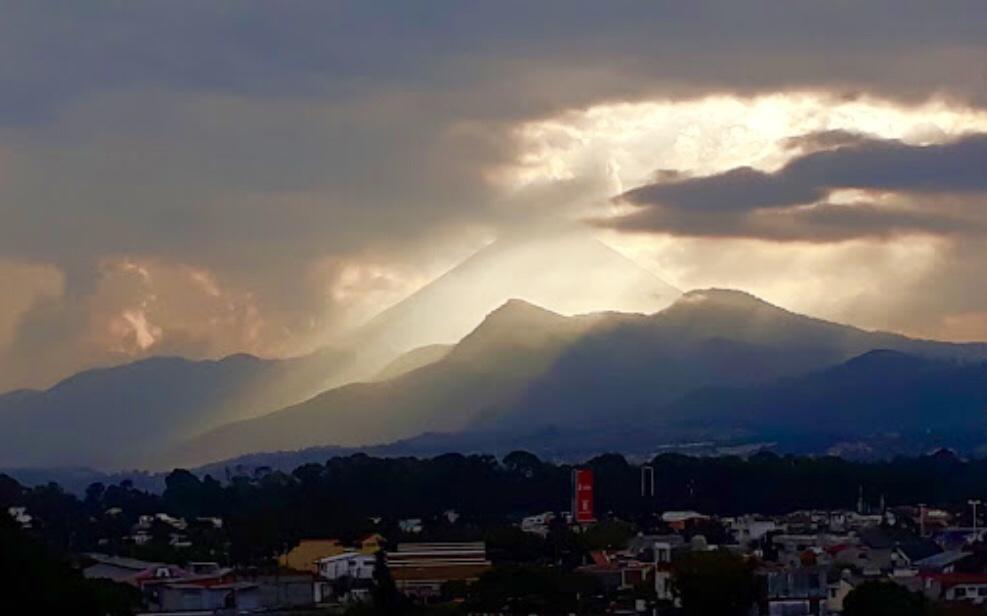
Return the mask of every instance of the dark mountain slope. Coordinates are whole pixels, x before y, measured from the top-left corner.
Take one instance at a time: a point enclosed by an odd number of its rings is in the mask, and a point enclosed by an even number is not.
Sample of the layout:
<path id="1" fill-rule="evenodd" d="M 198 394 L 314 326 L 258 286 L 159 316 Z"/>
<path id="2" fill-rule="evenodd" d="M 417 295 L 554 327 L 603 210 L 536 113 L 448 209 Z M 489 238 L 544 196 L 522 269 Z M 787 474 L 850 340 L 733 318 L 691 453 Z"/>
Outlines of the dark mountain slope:
<path id="1" fill-rule="evenodd" d="M 640 422 L 658 422 L 664 406 L 700 388 L 716 385 L 750 385 L 803 374 L 842 362 L 866 350 L 890 345 L 939 357 L 974 357 L 983 353 L 983 345 L 956 345 L 913 340 L 892 334 L 874 333 L 796 315 L 739 292 L 711 290 L 689 293 L 665 311 L 650 316 L 609 313 L 567 318 L 518 300 L 505 303 L 439 361 L 384 382 L 350 385 L 327 392 L 301 404 L 259 418 L 226 426 L 192 441 L 173 461 L 199 463 L 246 453 L 326 445 L 363 446 L 409 438 L 427 432 L 485 432 L 505 438 L 546 429 L 595 435 L 597 430 L 616 428 L 633 431 Z"/>
<path id="2" fill-rule="evenodd" d="M 981 344 L 963 345 L 917 340 L 893 334 L 868 331 L 798 315 L 772 305 L 744 292 L 712 289 L 689 292 L 665 310 L 650 317 L 615 320 L 607 327 L 593 329 L 570 346 L 549 371 L 531 383 L 522 399 L 497 418 L 492 418 L 488 427 L 500 429 L 546 425 L 602 425 L 629 424 L 646 419 L 654 410 L 699 388 L 714 386 L 734 386 L 767 382 L 783 377 L 800 375 L 845 361 L 875 348 L 895 349 L 928 357 L 957 358 L 987 358 L 987 347 Z"/>
<path id="3" fill-rule="evenodd" d="M 439 361 L 384 382 L 351 384 L 328 391 L 305 402 L 252 420 L 237 422 L 205 434 L 180 449 L 168 463 L 196 464 L 250 452 L 300 448 L 331 443 L 346 446 L 365 445 L 399 439 L 433 430 L 461 430 L 473 423 L 478 415 L 492 408 L 511 405 L 531 380 L 549 368 L 563 350 L 589 329 L 607 320 L 607 315 L 564 317 L 518 300 L 512 300 L 489 315 L 485 321 Z"/>
<path id="4" fill-rule="evenodd" d="M 175 357 L 156 357 L 117 367 L 86 371 L 69 378 L 44 391 L 15 391 L 0 397 L 0 465 L 23 466 L 87 465 L 101 467 L 140 464 L 156 451 L 167 448 L 205 428 L 258 414 L 266 409 L 292 403 L 313 394 L 336 365 L 345 360 L 345 355 L 328 352 L 289 360 L 267 360 L 240 354 L 218 360 L 192 361 Z"/>
<path id="5" fill-rule="evenodd" d="M 836 439 L 851 439 L 893 434 L 934 434 L 959 442 L 973 435 L 987 444 L 987 363 L 922 358 L 891 351 L 880 350 L 867 353 L 838 366 L 813 374 L 747 389 L 713 389 L 695 393 L 660 412 L 661 422 L 672 426 L 702 428 L 711 434 L 720 430 L 738 431 L 766 438 L 789 440 L 824 435 Z"/>
<path id="6" fill-rule="evenodd" d="M 454 345 L 434 344 L 416 348 L 401 355 L 382 369 L 376 376 L 374 380 L 388 380 L 436 362 L 442 359 L 450 352 Z"/>

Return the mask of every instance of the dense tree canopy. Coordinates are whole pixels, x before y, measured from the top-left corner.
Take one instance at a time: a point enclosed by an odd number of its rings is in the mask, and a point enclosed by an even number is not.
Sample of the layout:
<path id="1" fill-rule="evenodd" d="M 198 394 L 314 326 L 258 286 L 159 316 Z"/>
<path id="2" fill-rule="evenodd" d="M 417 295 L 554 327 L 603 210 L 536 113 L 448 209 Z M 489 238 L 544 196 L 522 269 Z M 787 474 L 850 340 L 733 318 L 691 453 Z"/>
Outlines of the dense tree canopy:
<path id="1" fill-rule="evenodd" d="M 844 600 L 844 616 L 931 616 L 933 612 L 928 602 L 922 594 L 912 592 L 900 585 L 886 581 L 870 581 L 862 584 L 850 592 Z"/>
<path id="2" fill-rule="evenodd" d="M 255 565 L 271 562 L 272 557 L 304 537 L 334 537 L 349 541 L 372 531 L 400 540 L 399 518 L 420 517 L 430 521 L 420 539 L 487 540 L 493 553 L 506 562 L 525 562 L 532 553 L 551 554 L 554 562 L 569 562 L 578 551 L 617 543 L 629 533 L 604 523 L 597 532 L 577 540 L 563 532 L 550 533 L 546 545 L 495 527 L 534 513 L 569 510 L 572 466 L 544 461 L 527 452 L 513 452 L 500 461 L 491 456 L 449 454 L 432 458 L 376 458 L 360 454 L 333 458 L 323 464 L 307 463 L 288 473 L 267 469 L 250 476 L 234 476 L 225 481 L 179 469 L 168 475 L 163 495 L 145 492 L 124 481 L 117 485 L 92 484 L 81 499 L 52 484 L 25 488 L 8 477 L 0 476 L 0 506 L 24 505 L 36 519 L 36 534 L 54 548 L 81 552 L 98 550 L 160 560 L 176 559 L 160 541 L 137 549 L 120 541 L 141 515 L 164 512 L 190 520 L 189 533 L 196 533 L 195 549 L 182 557 Z M 807 508 L 854 508 L 859 489 L 875 507 L 882 494 L 889 505 L 920 502 L 939 505 L 962 504 L 969 498 L 983 498 L 987 479 L 987 460 L 962 461 L 945 452 L 929 456 L 878 463 L 859 463 L 831 457 L 807 458 L 762 453 L 749 457 L 698 458 L 666 453 L 649 461 L 655 476 L 655 496 L 641 494 L 641 467 L 614 453 L 597 457 L 584 464 L 595 472 L 595 511 L 601 522 L 616 517 L 643 527 L 654 527 L 657 512 L 688 508 L 711 514 L 730 515 L 747 512 L 778 513 Z M 468 523 L 452 525 L 442 521 L 447 510 L 459 512 Z M 205 516 L 223 518 L 221 533 L 195 519 Z M 695 530 L 716 543 L 722 530 L 713 525 Z"/>
<path id="3" fill-rule="evenodd" d="M 726 551 L 717 550 L 708 552 L 692 552 L 684 554 L 674 562 L 672 583 L 673 592 L 681 600 L 683 616 L 748 616 L 757 596 L 753 566 L 742 557 Z"/>
<path id="4" fill-rule="evenodd" d="M 115 616 L 133 613 L 140 602 L 139 592 L 134 588 L 104 580 L 90 580 L 83 578 L 80 572 L 72 568 L 59 553 L 31 539 L 9 516 L 0 514 L 0 578 L 3 591 L 0 595 L 0 614 L 52 614 L 65 613 L 70 608 L 73 614 L 100 616 Z"/>

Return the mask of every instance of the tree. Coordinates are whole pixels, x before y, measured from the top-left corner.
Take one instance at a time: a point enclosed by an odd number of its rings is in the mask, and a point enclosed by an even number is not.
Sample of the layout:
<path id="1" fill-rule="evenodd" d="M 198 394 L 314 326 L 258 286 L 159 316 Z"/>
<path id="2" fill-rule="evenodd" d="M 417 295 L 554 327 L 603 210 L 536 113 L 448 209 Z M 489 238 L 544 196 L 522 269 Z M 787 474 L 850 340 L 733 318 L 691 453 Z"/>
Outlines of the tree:
<path id="1" fill-rule="evenodd" d="M 374 607 L 382 614 L 399 614 L 406 608 L 407 602 L 404 597 L 398 590 L 391 576 L 387 566 L 385 554 L 382 550 L 376 553 L 373 575 L 374 587 L 372 593 Z"/>
<path id="2" fill-rule="evenodd" d="M 747 616 L 756 598 L 756 587 L 751 564 L 736 554 L 720 550 L 708 552 L 691 552 L 680 557 L 673 562 L 672 589 L 681 601 L 684 615 L 689 616 Z"/>
<path id="3" fill-rule="evenodd" d="M 927 616 L 932 613 L 929 605 L 924 596 L 919 593 L 914 593 L 899 585 L 892 582 L 880 581 L 872 581 L 863 583 L 848 594 L 844 601 L 844 616 Z"/>
<path id="4" fill-rule="evenodd" d="M 590 527 L 579 536 L 579 542 L 586 550 L 617 549 L 625 548 L 630 539 L 636 535 L 636 529 L 632 524 L 619 520 L 603 520 Z"/>
<path id="5" fill-rule="evenodd" d="M 555 568 L 527 566 L 498 566 L 481 575 L 478 580 L 467 588 L 465 606 L 468 612 L 505 612 L 514 614 L 545 613 L 571 613 L 581 611 L 586 600 L 600 590 L 596 578 L 576 573 L 564 573 Z"/>
<path id="6" fill-rule="evenodd" d="M 140 603 L 140 593 L 135 588 L 107 580 L 88 580 L 67 564 L 61 553 L 33 540 L 8 516 L 0 511 L 0 578 L 3 591 L 0 595 L 0 614 L 67 614 L 121 616 L 134 613 Z"/>
<path id="7" fill-rule="evenodd" d="M 538 457 L 531 453 L 519 450 L 509 453 L 503 460 L 503 465 L 508 472 L 527 479 L 533 478 L 542 469 L 542 462 Z"/>

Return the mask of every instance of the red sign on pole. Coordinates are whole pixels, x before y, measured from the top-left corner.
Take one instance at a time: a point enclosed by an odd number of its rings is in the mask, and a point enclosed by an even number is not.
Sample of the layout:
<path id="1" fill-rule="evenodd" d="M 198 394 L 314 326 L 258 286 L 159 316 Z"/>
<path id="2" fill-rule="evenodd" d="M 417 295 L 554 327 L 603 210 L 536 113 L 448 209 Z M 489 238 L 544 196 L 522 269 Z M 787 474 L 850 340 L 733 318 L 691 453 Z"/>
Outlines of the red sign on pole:
<path id="1" fill-rule="evenodd" d="M 587 523 L 595 521 L 593 498 L 593 474 L 591 469 L 573 469 L 573 504 L 572 508 L 574 520 L 578 523 Z"/>

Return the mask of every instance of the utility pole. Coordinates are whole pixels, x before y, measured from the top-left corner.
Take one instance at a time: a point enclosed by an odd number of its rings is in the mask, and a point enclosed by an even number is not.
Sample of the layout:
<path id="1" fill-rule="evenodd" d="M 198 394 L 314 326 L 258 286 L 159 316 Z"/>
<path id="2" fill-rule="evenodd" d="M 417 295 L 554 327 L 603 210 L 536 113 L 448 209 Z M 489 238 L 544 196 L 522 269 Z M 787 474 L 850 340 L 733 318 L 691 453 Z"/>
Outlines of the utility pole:
<path id="1" fill-rule="evenodd" d="M 972 520 L 973 518 L 972 526 L 975 534 L 977 530 L 977 507 L 981 504 L 981 500 L 968 500 L 968 504 L 970 504 L 972 508 Z"/>

